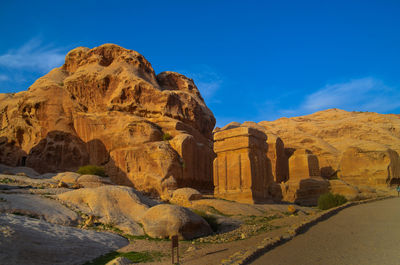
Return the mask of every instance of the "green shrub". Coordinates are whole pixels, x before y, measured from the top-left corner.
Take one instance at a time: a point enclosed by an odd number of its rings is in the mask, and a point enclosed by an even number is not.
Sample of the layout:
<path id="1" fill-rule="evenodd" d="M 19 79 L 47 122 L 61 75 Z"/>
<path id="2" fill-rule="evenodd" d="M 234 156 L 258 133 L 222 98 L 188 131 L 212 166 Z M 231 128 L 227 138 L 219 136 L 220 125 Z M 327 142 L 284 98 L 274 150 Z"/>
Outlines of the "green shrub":
<path id="1" fill-rule="evenodd" d="M 216 232 L 218 231 L 220 225 L 219 224 L 217 221 L 217 218 L 215 216 L 206 214 L 205 212 L 198 210 L 191 210 L 195 213 L 203 218 L 210 226 L 213 231 Z"/>
<path id="2" fill-rule="evenodd" d="M 156 262 L 160 262 L 161 258 L 165 256 L 164 254 L 158 251 L 154 251 L 134 252 L 135 251 L 129 252 L 124 253 L 122 252 L 113 251 L 88 262 L 87 262 L 83 265 L 101 265 L 105 264 L 114 259 L 118 257 L 124 257 L 130 260 L 131 262 L 136 263 Z"/>
<path id="3" fill-rule="evenodd" d="M 173 137 L 168 133 L 164 133 L 162 137 L 163 141 L 168 141 L 172 139 Z"/>
<path id="4" fill-rule="evenodd" d="M 331 208 L 336 207 L 343 204 L 347 202 L 347 199 L 343 196 L 339 194 L 333 194 L 329 192 L 329 193 L 322 194 L 318 199 L 318 208 L 322 210 L 330 209 Z"/>
<path id="5" fill-rule="evenodd" d="M 95 175 L 103 177 L 107 177 L 107 176 L 103 167 L 92 165 L 81 166 L 77 171 L 77 173 L 84 175 Z"/>

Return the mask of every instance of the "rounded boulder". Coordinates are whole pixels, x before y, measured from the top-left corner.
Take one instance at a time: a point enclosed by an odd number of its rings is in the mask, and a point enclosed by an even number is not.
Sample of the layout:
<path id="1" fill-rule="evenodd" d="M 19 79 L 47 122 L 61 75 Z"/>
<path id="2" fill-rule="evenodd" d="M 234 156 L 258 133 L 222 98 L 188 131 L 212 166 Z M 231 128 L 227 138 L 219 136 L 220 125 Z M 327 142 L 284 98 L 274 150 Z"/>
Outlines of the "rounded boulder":
<path id="1" fill-rule="evenodd" d="M 180 239 L 188 240 L 199 237 L 206 236 L 212 233 L 212 230 L 209 224 L 200 216 L 194 213 L 188 209 L 177 205 L 161 204 L 151 208 L 142 216 L 141 222 L 146 233 L 150 236 L 156 238 L 169 238 L 175 235 L 178 235 Z"/>

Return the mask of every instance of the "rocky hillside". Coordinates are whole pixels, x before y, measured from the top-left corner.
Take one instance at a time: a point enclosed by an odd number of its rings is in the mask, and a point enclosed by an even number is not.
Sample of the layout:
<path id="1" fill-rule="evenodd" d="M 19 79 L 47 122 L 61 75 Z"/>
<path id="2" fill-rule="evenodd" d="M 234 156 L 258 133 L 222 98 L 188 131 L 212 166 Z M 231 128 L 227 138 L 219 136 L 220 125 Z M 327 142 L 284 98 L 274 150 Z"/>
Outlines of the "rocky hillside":
<path id="1" fill-rule="evenodd" d="M 150 63 L 139 53 L 111 44 L 106 44 L 92 49 L 80 47 L 69 52 L 66 56 L 64 65 L 53 70 L 38 80 L 26 91 L 14 94 L 0 94 L 0 163 L 12 166 L 29 166 L 41 173 L 67 171 L 73 171 L 83 165 L 92 164 L 104 166 L 114 183 L 133 186 L 142 191 L 169 197 L 169 190 L 182 186 L 189 186 L 208 189 L 212 188 L 212 162 L 214 155 L 212 148 L 212 130 L 215 124 L 215 118 L 204 102 L 193 80 L 175 72 L 164 72 L 156 75 Z"/>
<path id="2" fill-rule="evenodd" d="M 399 183 L 400 177 L 400 161 L 398 155 L 400 151 L 400 115 L 390 114 L 381 114 L 369 112 L 349 112 L 337 109 L 330 109 L 304 116 L 289 118 L 281 118 L 275 121 L 264 121 L 257 123 L 247 122 L 242 125 L 252 126 L 264 131 L 272 139 L 281 138 L 285 146 L 286 155 L 290 157 L 296 149 L 307 149 L 317 156 L 322 177 L 329 178 L 334 178 L 338 177 L 345 180 L 350 184 L 359 185 L 382 186 Z M 233 126 L 234 124 L 225 126 Z"/>

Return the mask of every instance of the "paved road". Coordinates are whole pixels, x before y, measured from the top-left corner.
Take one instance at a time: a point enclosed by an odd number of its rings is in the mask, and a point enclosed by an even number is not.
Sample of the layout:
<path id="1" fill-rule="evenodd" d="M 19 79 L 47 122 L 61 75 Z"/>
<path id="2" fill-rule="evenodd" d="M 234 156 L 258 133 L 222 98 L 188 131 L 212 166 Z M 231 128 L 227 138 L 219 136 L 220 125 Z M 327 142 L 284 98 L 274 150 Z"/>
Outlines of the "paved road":
<path id="1" fill-rule="evenodd" d="M 336 215 L 310 228 L 307 232 L 296 237 L 292 240 L 268 252 L 252 263 L 255 265 L 290 265 L 294 264 L 299 265 L 338 265 L 342 264 L 367 265 L 371 264 L 376 265 L 396 265 L 400 264 L 400 198 L 396 198 L 350 207 L 340 212 Z"/>

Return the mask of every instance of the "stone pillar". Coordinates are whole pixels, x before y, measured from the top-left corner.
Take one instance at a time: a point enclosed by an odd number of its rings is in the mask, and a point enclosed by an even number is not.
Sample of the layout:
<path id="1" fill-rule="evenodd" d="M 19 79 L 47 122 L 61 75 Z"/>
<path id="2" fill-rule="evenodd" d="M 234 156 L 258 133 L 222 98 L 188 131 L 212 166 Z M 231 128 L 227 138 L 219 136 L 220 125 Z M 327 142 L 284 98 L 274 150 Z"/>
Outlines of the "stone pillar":
<path id="1" fill-rule="evenodd" d="M 216 132 L 214 135 L 214 150 L 217 155 L 214 161 L 214 193 L 216 197 L 247 203 L 261 202 L 268 198 L 268 186 L 273 181 L 273 177 L 267 172 L 267 163 L 268 159 L 266 155 L 268 150 L 268 146 L 266 142 L 267 136 L 262 132 L 253 128 L 243 127 L 230 129 Z"/>

